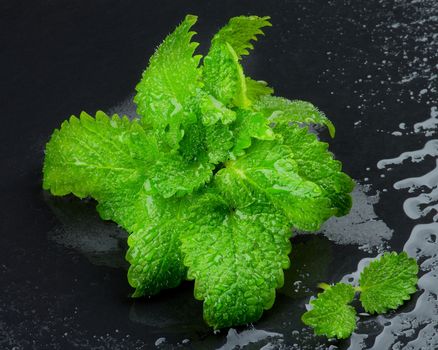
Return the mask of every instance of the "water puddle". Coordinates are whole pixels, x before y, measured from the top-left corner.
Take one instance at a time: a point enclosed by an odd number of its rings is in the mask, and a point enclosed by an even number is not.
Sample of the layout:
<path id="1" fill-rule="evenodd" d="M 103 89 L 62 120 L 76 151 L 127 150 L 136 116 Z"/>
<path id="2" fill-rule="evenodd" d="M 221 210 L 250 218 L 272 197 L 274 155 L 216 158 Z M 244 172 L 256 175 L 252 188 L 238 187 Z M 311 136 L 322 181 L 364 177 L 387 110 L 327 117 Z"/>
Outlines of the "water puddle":
<path id="1" fill-rule="evenodd" d="M 372 191 L 371 186 L 358 184 L 352 192 L 353 204 L 351 211 L 347 216 L 337 218 L 337 217 L 330 218 L 324 225 L 321 232 L 328 238 L 338 244 L 351 244 L 358 245 L 359 248 L 367 252 L 382 251 L 387 247 L 387 241 L 391 239 L 393 231 L 377 216 L 373 206 L 379 202 L 380 193 L 368 194 Z"/>
<path id="2" fill-rule="evenodd" d="M 231 328 L 228 332 L 226 339 L 226 343 L 216 350 L 224 350 L 233 349 L 237 347 L 241 347 L 240 348 L 252 343 L 257 343 L 263 340 L 271 338 L 282 338 L 283 336 L 282 334 L 274 332 L 270 332 L 253 328 L 248 329 L 238 333 L 235 329 Z M 271 343 L 269 343 L 263 346 L 265 350 L 274 345 Z"/>
<path id="3" fill-rule="evenodd" d="M 374 343 L 371 349 L 410 349 L 414 350 L 438 348 L 438 305 L 437 301 L 438 293 L 438 229 L 437 216 L 435 215 L 430 223 L 415 225 L 406 242 L 403 249 L 411 256 L 416 258 L 419 263 L 422 275 L 419 280 L 418 285 L 420 292 L 413 309 L 409 311 L 378 316 L 376 322 L 384 328 L 375 338 Z M 438 196 L 438 166 L 421 176 L 412 177 L 397 181 L 393 186 L 395 190 L 404 190 L 408 195 L 404 202 L 403 207 L 405 213 L 412 221 L 427 217 L 431 213 L 436 213 Z M 381 160 L 377 165 L 380 169 L 395 167 L 402 167 L 405 161 L 418 162 L 424 161 L 426 157 L 437 157 L 437 150 L 438 140 L 430 140 L 420 149 L 403 153 L 394 158 Z M 344 277 L 347 282 L 356 280 L 361 270 L 369 263 L 370 259 L 362 259 L 359 263 L 357 272 Z M 352 338 L 351 349 L 355 349 L 360 345 L 365 350 L 365 343 L 357 341 L 368 337 L 363 334 L 355 334 Z"/>

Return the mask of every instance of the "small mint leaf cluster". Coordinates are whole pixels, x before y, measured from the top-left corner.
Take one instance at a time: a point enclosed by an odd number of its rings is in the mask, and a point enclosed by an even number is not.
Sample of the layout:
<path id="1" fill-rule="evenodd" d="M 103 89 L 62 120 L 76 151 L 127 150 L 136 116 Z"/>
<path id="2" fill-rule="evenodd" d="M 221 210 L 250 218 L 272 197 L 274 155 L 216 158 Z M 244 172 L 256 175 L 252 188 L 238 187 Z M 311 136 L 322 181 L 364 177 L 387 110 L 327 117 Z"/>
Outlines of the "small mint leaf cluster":
<path id="1" fill-rule="evenodd" d="M 83 111 L 79 118 L 73 116 L 54 132 L 47 145 L 43 171 L 43 188 L 58 196 L 72 194 L 80 198 L 91 197 L 97 201 L 97 209 L 102 219 L 114 221 L 129 233 L 126 258 L 129 263 L 128 280 L 134 290 L 132 297 L 151 296 L 164 289 L 177 287 L 183 279 L 195 280 L 194 297 L 204 301 L 204 318 L 214 329 L 255 322 L 274 302 L 276 289 L 283 285 L 283 272 L 289 265 L 291 227 L 314 232 L 332 215 L 341 216 L 349 213 L 354 182 L 341 170 L 341 163 L 335 160 L 326 145 L 307 129 L 307 124 L 325 125 L 333 137 L 336 129 L 326 116 L 310 103 L 272 96 L 273 90 L 266 82 L 254 80 L 244 74 L 242 62 L 263 28 L 270 25 L 268 17 L 242 16 L 233 18 L 213 37 L 208 54 L 203 58 L 195 52 L 198 44 L 192 41 L 196 16 L 188 15 L 157 49 L 136 88 L 135 101 L 139 118 L 133 119 L 97 112 L 94 118 Z"/>
<path id="2" fill-rule="evenodd" d="M 360 301 L 365 311 L 369 313 L 384 313 L 392 309 L 397 309 L 406 300 L 410 300 L 410 295 L 416 291 L 418 268 L 416 260 L 410 257 L 404 252 L 398 254 L 394 252 L 383 254 L 380 258 L 370 263 L 360 275 L 359 286 L 355 287 L 342 283 L 338 283 L 333 286 L 323 283 L 319 285 L 324 291 L 315 299 L 310 301 L 312 309 L 303 314 L 302 320 L 305 324 L 314 328 L 315 334 L 324 335 L 330 338 L 336 337 L 341 339 L 349 337 L 356 327 L 356 310 L 349 304 L 353 301 L 356 292 L 360 292 Z"/>

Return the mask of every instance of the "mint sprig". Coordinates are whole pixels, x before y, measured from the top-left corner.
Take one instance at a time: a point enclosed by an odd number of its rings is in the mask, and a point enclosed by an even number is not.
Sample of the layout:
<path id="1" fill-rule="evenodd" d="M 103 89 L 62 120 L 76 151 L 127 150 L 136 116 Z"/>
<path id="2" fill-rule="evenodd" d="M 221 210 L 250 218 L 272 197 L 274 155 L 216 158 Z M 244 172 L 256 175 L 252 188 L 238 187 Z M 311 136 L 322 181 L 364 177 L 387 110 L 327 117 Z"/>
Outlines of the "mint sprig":
<path id="1" fill-rule="evenodd" d="M 315 334 L 330 337 L 345 338 L 349 337 L 356 327 L 355 315 L 356 311 L 348 304 L 352 302 L 356 292 L 360 292 L 360 300 L 365 311 L 372 313 L 383 313 L 391 309 L 396 309 L 405 301 L 410 299 L 410 295 L 416 291 L 418 267 L 416 260 L 409 257 L 405 252 L 399 253 L 385 253 L 378 259 L 370 263 L 361 273 L 359 281 L 359 286 L 355 287 L 342 283 L 337 283 L 333 287 L 323 283 L 319 286 L 326 290 L 318 295 L 317 299 L 311 301 L 310 305 L 314 308 L 302 315 L 302 322 L 314 328 Z"/>
<path id="2" fill-rule="evenodd" d="M 262 29 L 270 25 L 268 17 L 242 16 L 233 18 L 212 39 L 210 50 L 204 59 L 196 53 L 197 43 L 192 41 L 197 16 L 189 15 L 158 47 L 136 88 L 137 93 L 134 99 L 140 118 L 132 120 L 99 112 L 93 117 L 85 113 L 64 122 L 59 130 L 55 130 L 46 147 L 43 187 L 55 195 L 73 194 L 81 198 L 92 197 L 98 202 L 97 209 L 103 219 L 114 221 L 130 233 L 126 258 L 130 264 L 128 280 L 134 290 L 133 297 L 153 295 L 164 289 L 176 287 L 183 279 L 195 279 L 195 297 L 204 301 L 204 318 L 214 329 L 256 321 L 274 302 L 276 289 L 283 285 L 283 270 L 289 266 L 291 227 L 315 232 L 328 217 L 345 215 L 351 208 L 351 191 L 354 185 L 322 141 L 308 131 L 306 124 L 325 124 L 334 135 L 334 126 L 311 103 L 269 96 L 274 92 L 265 82 L 254 80 L 244 75 L 242 63 Z"/>
<path id="3" fill-rule="evenodd" d="M 356 327 L 356 312 L 354 308 L 348 304 L 353 301 L 355 294 L 355 289 L 350 285 L 342 283 L 338 283 L 333 286 L 323 284 L 319 285 L 324 289 L 324 292 L 320 293 L 316 299 L 309 301 L 312 309 L 303 314 L 302 321 L 306 324 L 313 327 L 316 335 L 325 335 L 331 338 L 335 337 L 340 339 L 349 337 Z"/>

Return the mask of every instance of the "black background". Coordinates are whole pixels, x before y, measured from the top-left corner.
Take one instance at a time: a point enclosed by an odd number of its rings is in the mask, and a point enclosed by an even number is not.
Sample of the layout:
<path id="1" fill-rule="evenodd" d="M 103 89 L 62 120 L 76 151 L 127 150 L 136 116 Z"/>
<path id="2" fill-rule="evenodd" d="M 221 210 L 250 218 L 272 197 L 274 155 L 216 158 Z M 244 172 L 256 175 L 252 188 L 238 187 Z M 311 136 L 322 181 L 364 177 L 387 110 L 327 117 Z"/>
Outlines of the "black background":
<path id="1" fill-rule="evenodd" d="M 108 110 L 131 96 L 150 55 L 167 34 L 189 13 L 199 15 L 195 40 L 201 42 L 200 52 L 207 51 L 209 37 L 232 16 L 246 14 L 270 15 L 273 25 L 257 43 L 255 51 L 244 61 L 245 71 L 254 78 L 267 80 L 277 95 L 311 101 L 327 114 L 337 127 L 337 137 L 330 141 L 332 152 L 343 162 L 345 171 L 358 181 L 368 177 L 375 188 L 389 188 L 375 167 L 376 161 L 424 143 L 419 135 L 403 139 L 404 148 L 400 148 L 400 139 L 390 134 L 401 121 L 411 123 L 425 119 L 430 109 L 427 99 L 411 99 L 405 86 L 390 83 L 400 78 L 407 63 L 396 49 L 416 50 L 408 39 L 400 39 L 397 30 L 381 24 L 409 19 L 410 10 L 390 1 L 231 1 L 150 1 L 110 0 L 82 1 L 41 1 L 0 1 L 0 97 L 2 108 L 0 134 L 1 143 L 0 302 L 0 349 L 37 349 L 151 349 L 159 337 L 167 338 L 160 348 L 185 347 L 199 349 L 213 349 L 225 344 L 227 329 L 214 335 L 202 321 L 202 305 L 192 298 L 192 284 L 188 282 L 173 291 L 164 292 L 155 298 L 132 301 L 123 261 L 124 237 L 114 224 L 101 222 L 94 210 L 95 204 L 70 198 L 55 200 L 41 190 L 41 171 L 45 145 L 54 129 L 65 119 L 84 110 L 91 114 L 98 110 Z M 298 320 L 309 297 L 280 292 L 274 305 L 254 327 L 283 334 L 284 348 L 348 347 L 348 341 L 337 342 L 315 337 Z M 320 236 L 294 238 L 292 243 L 305 245 L 314 242 L 331 256 L 325 262 L 325 281 L 331 282 L 354 270 L 358 261 L 368 254 L 353 245 L 339 245 Z M 111 242 L 118 247 L 102 257 L 68 248 L 52 239 L 53 233 L 68 232 L 76 224 L 83 229 L 111 236 Z M 375 208 L 395 234 L 390 247 L 401 250 L 412 225 L 401 213 L 402 199 L 389 192 Z M 423 81 L 417 79 L 410 83 L 409 90 L 419 90 Z M 379 327 L 371 327 L 363 333 L 378 333 Z M 247 346 L 258 350 L 265 343 Z M 296 261 L 299 268 L 306 256 Z M 316 282 L 308 286 L 314 293 Z M 419 165 L 414 172 L 422 172 Z"/>

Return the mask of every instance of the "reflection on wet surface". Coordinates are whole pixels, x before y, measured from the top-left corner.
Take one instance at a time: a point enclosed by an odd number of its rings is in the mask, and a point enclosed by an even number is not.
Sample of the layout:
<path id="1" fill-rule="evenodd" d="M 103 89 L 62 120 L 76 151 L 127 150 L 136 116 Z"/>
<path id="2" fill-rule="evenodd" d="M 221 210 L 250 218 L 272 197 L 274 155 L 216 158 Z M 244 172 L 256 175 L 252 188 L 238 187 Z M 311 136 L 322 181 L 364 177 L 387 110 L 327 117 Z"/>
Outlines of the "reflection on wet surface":
<path id="1" fill-rule="evenodd" d="M 352 209 L 348 215 L 340 218 L 335 217 L 331 218 L 323 225 L 322 232 L 328 238 L 339 244 L 353 244 L 358 245 L 360 249 L 368 252 L 381 251 L 385 248 L 385 242 L 391 238 L 393 230 L 388 227 L 383 221 L 376 216 L 373 205 L 379 202 L 379 193 L 372 195 L 367 194 L 370 190 L 370 186 L 357 185 L 352 193 L 353 203 Z"/>
<path id="2" fill-rule="evenodd" d="M 71 196 L 59 198 L 45 193 L 45 200 L 61 224 L 53 230 L 49 232 L 49 238 L 59 244 L 67 248 L 73 249 L 84 255 L 93 264 L 111 267 L 120 267 L 127 268 L 128 265 L 124 258 L 127 247 L 126 239 L 128 235 L 126 231 L 120 228 L 114 222 L 106 222 L 101 219 L 95 209 L 95 202 L 91 200 L 87 201 L 80 201 Z"/>
<path id="3" fill-rule="evenodd" d="M 253 343 L 257 343 L 263 340 L 270 338 L 281 338 L 284 336 L 278 333 L 272 332 L 268 332 L 263 330 L 259 330 L 252 328 L 243 331 L 239 333 L 235 330 L 231 328 L 228 332 L 226 339 L 226 343 L 216 350 L 222 350 L 233 349 L 237 347 L 241 348 L 249 344 Z M 270 348 L 270 344 L 267 344 L 260 349 L 266 350 Z"/>

